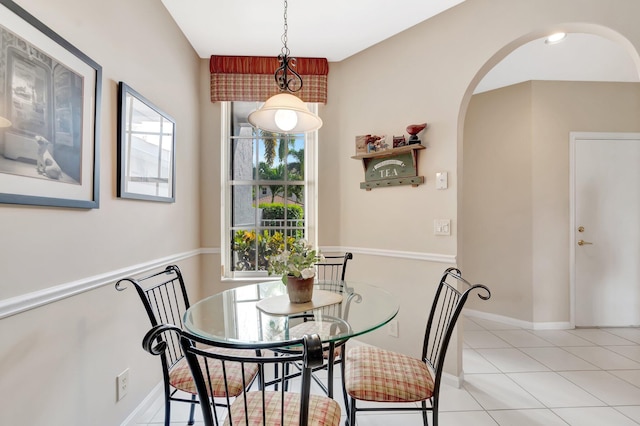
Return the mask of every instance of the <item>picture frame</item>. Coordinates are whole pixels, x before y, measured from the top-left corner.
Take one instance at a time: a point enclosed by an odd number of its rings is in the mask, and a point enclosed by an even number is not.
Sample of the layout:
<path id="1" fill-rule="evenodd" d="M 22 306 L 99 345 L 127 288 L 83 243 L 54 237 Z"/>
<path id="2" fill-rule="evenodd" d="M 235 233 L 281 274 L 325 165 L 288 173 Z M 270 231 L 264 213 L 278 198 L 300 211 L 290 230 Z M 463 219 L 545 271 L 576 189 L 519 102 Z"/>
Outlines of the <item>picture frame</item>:
<path id="1" fill-rule="evenodd" d="M 0 203 L 93 209 L 99 207 L 99 144 L 102 67 L 43 23 L 12 1 L 0 0 Z"/>
<path id="2" fill-rule="evenodd" d="M 174 203 L 175 197 L 175 120 L 169 115 L 161 110 L 147 99 L 124 82 L 119 82 L 118 95 L 118 197 L 123 198 Z"/>

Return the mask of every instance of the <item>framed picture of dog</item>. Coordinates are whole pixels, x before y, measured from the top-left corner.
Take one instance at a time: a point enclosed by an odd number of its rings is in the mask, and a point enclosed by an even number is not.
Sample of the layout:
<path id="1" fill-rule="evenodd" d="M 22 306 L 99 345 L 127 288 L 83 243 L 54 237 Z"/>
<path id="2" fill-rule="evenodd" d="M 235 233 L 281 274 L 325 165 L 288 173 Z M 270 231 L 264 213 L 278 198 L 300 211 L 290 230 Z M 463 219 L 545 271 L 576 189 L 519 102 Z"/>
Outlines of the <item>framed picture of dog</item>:
<path id="1" fill-rule="evenodd" d="M 175 202 L 175 122 L 173 118 L 158 108 L 147 99 L 124 82 L 120 82 L 118 96 L 118 197 L 151 201 Z"/>
<path id="2" fill-rule="evenodd" d="M 102 67 L 11 0 L 0 0 L 0 203 L 82 208 L 99 208 L 99 151 L 98 146 Z"/>

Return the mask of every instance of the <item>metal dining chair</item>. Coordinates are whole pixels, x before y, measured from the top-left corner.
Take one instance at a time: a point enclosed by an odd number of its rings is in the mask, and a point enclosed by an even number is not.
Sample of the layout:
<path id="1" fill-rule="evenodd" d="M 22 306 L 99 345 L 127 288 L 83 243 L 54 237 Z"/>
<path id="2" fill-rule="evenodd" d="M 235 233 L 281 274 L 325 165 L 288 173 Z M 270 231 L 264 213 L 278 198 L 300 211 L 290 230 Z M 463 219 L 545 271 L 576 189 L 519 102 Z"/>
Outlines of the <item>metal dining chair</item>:
<path id="1" fill-rule="evenodd" d="M 477 291 L 478 298 L 488 300 L 492 294 L 486 286 L 479 284 L 472 285 L 462 278 L 460 270 L 453 268 L 448 268 L 441 277 L 428 318 L 422 349 L 422 356 L 418 359 L 399 353 L 371 346 L 357 346 L 348 351 L 344 364 L 345 374 L 344 388 L 349 396 L 347 425 L 355 426 L 357 412 L 404 411 L 422 411 L 424 426 L 428 425 L 427 412 L 432 411 L 433 426 L 438 426 L 438 415 L 441 379 L 447 349 L 458 318 L 471 292 Z M 397 403 L 414 403 L 421 402 L 419 407 L 412 404 L 393 405 Z M 356 406 L 359 401 L 366 401 L 365 407 Z M 370 402 L 383 403 L 383 406 L 376 406 Z M 466 289 L 459 292 L 458 288 Z"/>
<path id="2" fill-rule="evenodd" d="M 343 254 L 339 254 L 323 255 L 324 261 L 315 264 L 316 272 L 316 281 L 344 281 L 346 276 L 347 262 L 353 258 L 353 255 L 350 251 Z"/>
<path id="3" fill-rule="evenodd" d="M 316 263 L 317 277 L 317 281 L 325 281 L 322 288 L 332 287 L 338 285 L 344 285 L 346 274 L 348 261 L 353 259 L 353 255 L 350 251 L 340 255 L 328 255 L 324 256 L 324 262 Z M 330 397 L 333 397 L 333 379 L 334 365 L 338 364 L 342 365 L 342 356 L 347 340 L 342 340 L 325 346 L 324 356 L 327 361 L 322 368 L 327 370 L 327 383 L 325 387 L 317 375 L 313 375 L 314 380 L 325 390 Z M 346 319 L 345 312 L 335 312 L 336 306 L 323 307 L 323 313 Z M 345 306 L 351 303 L 351 299 L 345 302 Z M 342 289 L 337 290 L 342 292 Z"/>
<path id="4" fill-rule="evenodd" d="M 330 398 L 319 395 L 310 395 L 311 369 L 323 362 L 321 338 L 317 335 L 306 335 L 298 339 L 255 344 L 250 347 L 243 344 L 243 355 L 224 353 L 225 349 L 234 348 L 233 344 L 214 341 L 187 332 L 175 326 L 161 324 L 148 331 L 143 340 L 143 348 L 153 354 L 163 354 L 171 339 L 179 340 L 194 379 L 200 401 L 205 426 L 219 426 L 219 419 L 224 418 L 224 425 L 260 425 L 264 426 L 297 425 L 303 426 L 312 425 L 339 426 L 341 413 L 339 404 Z M 300 363 L 303 367 L 299 389 L 296 393 L 286 389 L 286 384 L 292 387 L 291 378 L 284 375 L 267 376 L 268 371 L 286 371 L 286 366 L 291 363 Z M 228 412 L 220 412 L 215 402 L 216 390 L 229 388 L 236 382 L 239 395 L 232 401 L 229 396 L 222 396 L 229 408 Z M 245 370 L 248 365 L 259 365 L 260 385 L 253 384 Z M 212 371 L 221 371 L 222 377 L 211 375 Z M 201 349 L 202 344 L 214 349 L 210 351 Z M 252 355 L 248 349 L 259 351 Z M 301 346 L 301 350 L 294 349 Z"/>
<path id="5" fill-rule="evenodd" d="M 316 280 L 319 284 L 315 288 L 343 293 L 344 291 L 345 279 L 348 261 L 353 259 L 353 254 L 349 252 L 342 254 L 323 255 L 324 260 L 315 264 L 316 272 Z M 316 383 L 329 397 L 333 397 L 334 377 L 334 365 L 342 363 L 342 355 L 347 339 L 339 341 L 335 341 L 325 345 L 323 354 L 326 361 L 324 364 L 317 367 L 312 371 L 312 378 Z M 320 332 L 316 327 L 313 315 L 303 315 L 304 319 L 303 323 L 292 327 L 290 331 L 292 336 L 300 336 L 304 334 L 310 334 Z M 345 312 L 340 311 L 342 305 L 348 306 L 351 301 L 351 299 L 338 306 L 332 305 L 321 308 L 321 314 L 328 317 L 346 319 L 344 316 Z M 327 377 L 326 381 L 315 373 L 321 370 L 327 371 Z"/>
<path id="6" fill-rule="evenodd" d="M 115 284 L 116 291 L 124 291 L 129 283 L 135 288 L 150 320 L 151 326 L 156 326 L 160 324 L 171 324 L 182 329 L 182 321 L 184 313 L 190 305 L 182 273 L 177 265 L 169 265 L 163 270 L 141 278 L 123 278 Z M 169 426 L 171 417 L 171 402 L 191 403 L 188 425 L 194 425 L 195 406 L 198 402 L 196 388 L 180 345 L 178 339 L 174 340 L 165 345 L 165 349 L 161 355 L 161 359 L 165 405 L 165 426 Z M 257 371 L 257 364 L 246 372 L 255 378 Z M 220 377 L 222 373 L 213 370 L 212 375 Z M 180 396 L 180 391 L 185 393 L 191 398 Z"/>

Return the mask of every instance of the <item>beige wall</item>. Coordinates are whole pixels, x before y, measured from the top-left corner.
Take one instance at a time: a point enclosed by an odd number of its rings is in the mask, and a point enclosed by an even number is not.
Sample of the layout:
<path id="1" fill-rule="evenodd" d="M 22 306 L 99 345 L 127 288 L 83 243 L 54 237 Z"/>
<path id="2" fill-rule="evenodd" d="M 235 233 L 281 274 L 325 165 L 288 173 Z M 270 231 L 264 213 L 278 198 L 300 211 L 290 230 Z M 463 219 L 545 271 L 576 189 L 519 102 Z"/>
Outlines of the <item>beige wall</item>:
<path id="1" fill-rule="evenodd" d="M 569 279 L 569 190 L 569 153 L 567 137 L 570 131 L 598 132 L 640 132 L 640 84 L 615 83 L 611 84 L 587 83 L 551 83 L 537 82 L 533 85 L 535 105 L 533 120 L 533 139 L 532 154 L 534 223 L 533 228 L 533 281 L 534 286 L 533 321 L 537 323 L 568 321 L 569 291 L 568 285 Z"/>
<path id="2" fill-rule="evenodd" d="M 531 317 L 533 301 L 532 278 L 532 232 L 533 222 L 532 195 L 532 96 L 530 82 L 476 95 L 472 98 L 466 115 L 464 143 L 464 166 L 463 183 L 465 190 L 460 217 L 465 231 L 460 250 L 464 259 L 464 272 L 475 280 L 488 284 L 493 292 L 491 303 L 469 302 L 479 309 L 514 318 Z"/>
<path id="3" fill-rule="evenodd" d="M 0 424 L 22 423 L 26 412 L 35 418 L 32 424 L 120 424 L 160 380 L 156 361 L 139 348 L 145 320 L 133 293 L 113 291 L 111 278 L 151 263 L 177 259 L 191 283 L 197 287 L 202 274 L 202 289 L 190 288 L 197 297 L 238 283 L 220 283 L 219 263 L 219 175 L 220 135 L 219 106 L 208 103 L 207 61 L 199 60 L 160 3 L 155 1 L 20 0 L 20 4 L 104 67 L 101 144 L 101 205 L 98 211 L 0 205 L 0 258 L 4 267 L 0 288 L 0 312 L 11 301 L 62 286 L 67 289 L 77 282 L 97 282 L 95 288 L 47 305 L 1 319 L 0 389 L 3 399 Z M 377 283 L 395 292 L 401 300 L 399 339 L 388 339 L 384 329 L 366 336 L 367 341 L 415 355 L 436 280 L 449 260 L 463 253 L 459 217 L 466 195 L 462 192 L 464 119 L 474 85 L 491 67 L 516 47 L 555 29 L 593 31 L 623 42 L 638 62 L 640 4 L 635 0 L 618 0 L 614 12 L 608 3 L 597 0 L 468 0 L 457 7 L 331 67 L 329 103 L 319 109 L 326 125 L 320 130 L 319 165 L 319 231 L 320 245 L 348 248 L 356 252 L 349 278 Z M 116 85 L 121 79 L 176 118 L 178 135 L 176 204 L 164 204 L 116 199 L 116 189 Z M 367 192 L 358 188 L 363 178 L 362 164 L 352 159 L 355 136 L 365 133 L 402 134 L 408 124 L 428 122 L 430 127 L 421 135 L 427 149 L 420 153 L 419 170 L 426 178 L 426 185 L 380 189 Z M 532 152 L 531 171 L 540 178 L 531 187 L 532 206 L 541 205 L 537 198 L 547 198 L 545 177 L 539 177 L 546 151 Z M 561 318 L 559 305 L 544 306 L 535 301 L 547 298 L 535 288 L 530 289 L 533 305 L 527 308 L 532 318 Z M 115 402 L 115 376 L 127 367 L 131 368 L 131 393 L 120 402 Z M 452 218 L 452 237 L 433 237 L 433 219 L 437 218 Z M 451 185 L 447 191 L 436 191 L 433 182 L 437 171 L 448 171 Z M 531 212 L 531 226 L 539 230 L 555 219 Z M 23 389 L 36 389 L 37 414 L 19 385 Z M 451 371 L 457 372 L 460 357 L 452 357 Z M 464 272 L 473 281 L 480 280 L 470 272 Z M 493 295 L 501 301 L 499 285 Z M 531 275 L 532 283 L 544 277 Z M 484 309 L 494 310 L 491 300 Z M 537 240 L 531 249 L 535 259 Z"/>
<path id="4" fill-rule="evenodd" d="M 465 257 L 465 244 L 478 244 L 462 235 L 461 219 L 467 195 L 493 199 L 497 193 L 478 188 L 462 188 L 462 177 L 468 160 L 473 167 L 473 155 L 464 151 L 464 124 L 468 103 L 475 85 L 498 62 L 517 47 L 557 29 L 592 32 L 622 42 L 637 63 L 640 30 L 631 17 L 640 13 L 640 4 L 633 1 L 618 2 L 615 14 L 607 13 L 601 1 L 549 1 L 468 0 L 452 9 L 345 60 L 339 64 L 331 64 L 329 102 L 325 109 L 325 125 L 320 131 L 321 142 L 331 157 L 320 156 L 321 189 L 325 180 L 341 190 L 330 195 L 331 204 L 320 199 L 320 225 L 339 229 L 338 241 L 320 242 L 351 248 L 356 253 L 351 278 L 377 281 L 394 291 L 399 287 L 411 289 L 432 288 L 446 265 L 429 261 L 429 253 Z M 363 177 L 362 164 L 352 159 L 355 135 L 370 133 L 391 135 L 404 133 L 406 125 L 426 121 L 430 124 L 421 136 L 428 149 L 420 153 L 419 172 L 426 177 L 426 184 L 418 187 L 397 187 L 368 191 L 358 189 Z M 534 319 L 534 312 L 539 321 L 563 321 L 566 310 L 566 292 L 548 305 L 533 302 L 548 297 L 540 294 L 541 289 L 557 286 L 558 277 L 534 288 L 533 283 L 544 279 L 524 253 L 534 256 L 544 231 L 535 241 L 508 240 L 509 246 L 500 248 L 500 252 L 509 254 L 515 244 L 524 254 L 515 266 L 526 271 L 523 282 L 508 288 L 466 268 L 466 259 L 459 262 L 467 278 L 495 287 L 494 300 L 475 307 L 517 318 Z M 547 177 L 540 176 L 547 167 L 539 159 L 547 154 L 537 150 L 524 157 L 521 151 L 534 149 L 521 144 L 502 147 L 508 151 L 498 152 L 510 168 L 523 167 L 539 173 L 535 185 L 514 196 L 528 207 L 522 211 L 513 211 L 521 217 L 508 219 L 505 227 L 513 238 L 513 230 L 530 235 L 553 220 L 543 212 L 532 213 L 532 204 L 544 196 Z M 370 335 L 362 337 L 408 353 L 416 350 L 413 339 L 424 325 L 424 308 L 429 304 L 431 291 L 424 294 L 423 309 L 412 309 L 416 299 L 413 291 L 401 292 L 400 337 L 398 341 Z M 452 219 L 452 237 L 433 236 L 433 219 Z M 449 172 L 449 190 L 437 191 L 434 186 L 435 172 Z M 402 275 L 402 282 L 382 280 L 376 273 L 381 268 Z M 410 266 L 402 256 L 407 253 L 425 255 Z M 520 302 L 518 310 L 499 301 L 513 299 Z M 368 249 L 380 249 L 384 256 L 367 255 Z M 512 111 L 508 111 L 512 119 L 527 120 Z M 544 259 L 535 258 L 536 265 L 543 265 Z M 536 139 L 543 136 L 534 128 Z M 526 104 L 517 107 L 526 113 Z M 419 267 L 423 263 L 430 263 L 428 268 Z M 322 173 L 325 167 L 332 173 Z"/>
<path id="5" fill-rule="evenodd" d="M 198 148 L 197 57 L 164 9 L 156 7 L 156 2 L 136 2 L 135 7 L 123 1 L 121 9 L 117 2 L 107 4 L 95 1 L 81 2 L 66 0 L 59 2 L 28 0 L 19 3 L 103 67 L 100 149 L 100 209 L 76 210 L 2 205 L 0 232 L 3 239 L 3 257 L 12 267 L 5 271 L 4 280 L 13 284 L 0 287 L 0 298 L 6 298 L 44 289 L 99 273 L 104 273 L 126 266 L 199 247 L 198 218 L 198 181 L 198 168 L 180 165 L 197 164 Z M 116 107 L 118 81 L 124 81 L 177 120 L 177 160 L 180 173 L 176 181 L 177 204 L 167 204 L 116 199 Z M 167 223 L 180 224 L 179 232 L 173 232 L 172 238 L 158 231 Z M 148 8 L 154 11 L 144 13 L 145 19 L 141 19 L 137 12 Z M 70 8 L 66 13 L 59 13 L 64 8 Z M 160 26 L 164 29 L 157 34 Z"/>
<path id="6" fill-rule="evenodd" d="M 569 132 L 574 131 L 613 132 L 637 132 L 640 128 L 640 83 L 548 82 L 534 81 L 476 95 L 472 98 L 466 117 L 464 147 L 465 162 L 464 175 L 465 195 L 460 217 L 466 229 L 461 249 L 464 257 L 465 271 L 483 282 L 493 283 L 494 297 L 491 304 L 472 304 L 479 310 L 528 322 L 544 328 L 545 323 L 570 323 L 569 270 Z"/>
<path id="7" fill-rule="evenodd" d="M 2 401 L 0 424 L 65 425 L 119 425 L 160 380 L 158 360 L 141 350 L 141 340 L 148 323 L 135 291 L 116 292 L 110 279 L 144 265 L 200 249 L 199 218 L 199 59 L 159 1 L 18 0 L 21 6 L 103 67 L 100 145 L 100 209 L 88 210 L 0 205 L 0 255 L 2 270 L 0 285 L 0 303 L 14 302 L 18 298 L 32 298 L 57 289 L 71 297 L 24 312 L 0 319 L 0 397 Z M 177 158 L 176 203 L 170 204 L 118 199 L 116 195 L 116 106 L 118 81 L 124 81 L 177 120 Z M 126 368 L 130 369 L 130 391 L 122 401 L 115 403 L 115 377 Z M 179 263 L 190 283 L 197 284 L 200 272 L 199 258 L 188 256 Z M 72 296 L 74 284 L 86 290 L 87 282 L 98 282 L 95 289 Z M 191 291 L 196 296 L 199 290 L 192 285 Z"/>

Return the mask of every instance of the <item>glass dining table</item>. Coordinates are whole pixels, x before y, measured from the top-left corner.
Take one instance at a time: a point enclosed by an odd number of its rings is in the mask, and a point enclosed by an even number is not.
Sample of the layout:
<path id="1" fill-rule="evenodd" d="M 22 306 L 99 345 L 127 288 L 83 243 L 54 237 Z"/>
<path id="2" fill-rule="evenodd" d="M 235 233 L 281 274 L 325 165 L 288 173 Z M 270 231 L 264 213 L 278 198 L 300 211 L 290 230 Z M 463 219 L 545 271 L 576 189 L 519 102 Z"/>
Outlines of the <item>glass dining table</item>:
<path id="1" fill-rule="evenodd" d="M 292 304 L 288 302 L 285 286 L 279 280 L 259 283 L 233 288 L 203 299 L 192 305 L 184 314 L 183 325 L 186 330 L 198 336 L 238 348 L 258 348 L 261 343 L 290 340 L 310 331 L 319 334 L 324 344 L 342 342 L 354 337 L 368 333 L 385 325 L 397 315 L 399 308 L 398 299 L 390 292 L 377 286 L 349 281 L 325 282 L 315 282 L 312 302 L 302 304 Z M 302 326 L 308 322 L 314 326 L 310 328 Z"/>
<path id="2" fill-rule="evenodd" d="M 305 334 L 318 334 L 329 354 L 353 337 L 368 333 L 385 325 L 397 315 L 399 308 L 398 299 L 388 291 L 377 286 L 349 281 L 323 281 L 314 283 L 312 302 L 299 304 L 289 303 L 285 285 L 278 280 L 248 285 L 230 289 L 203 299 L 192 305 L 184 314 L 183 325 L 186 330 L 200 337 L 220 343 L 228 347 L 244 349 L 258 349 L 271 342 L 286 341 L 298 338 Z M 311 376 L 329 397 L 333 398 L 333 355 L 326 364 L 328 371 L 326 382 L 313 375 Z M 349 402 L 343 386 L 342 391 L 346 406 Z M 344 382 L 344 369 L 340 370 Z"/>

